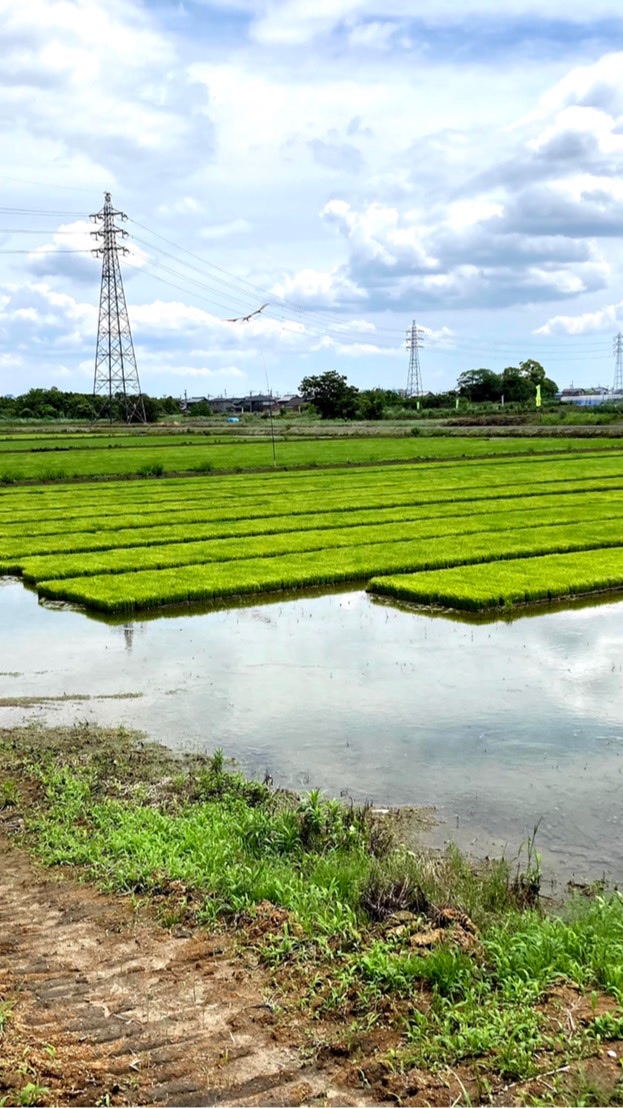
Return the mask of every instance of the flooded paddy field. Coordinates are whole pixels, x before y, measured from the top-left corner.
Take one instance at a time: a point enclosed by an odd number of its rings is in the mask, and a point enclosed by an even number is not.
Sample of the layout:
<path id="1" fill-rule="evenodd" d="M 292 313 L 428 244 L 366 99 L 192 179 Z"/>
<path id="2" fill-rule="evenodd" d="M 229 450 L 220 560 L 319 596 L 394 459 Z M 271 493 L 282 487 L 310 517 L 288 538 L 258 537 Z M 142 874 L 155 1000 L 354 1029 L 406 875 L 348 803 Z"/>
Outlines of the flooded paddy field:
<path id="1" fill-rule="evenodd" d="M 175 612 L 152 619 L 110 623 L 70 610 L 46 608 L 17 580 L 4 578 L 0 593 L 0 727 L 32 720 L 57 723 L 90 721 L 139 728 L 172 748 L 210 751 L 220 746 L 247 771 L 261 778 L 269 772 L 275 784 L 300 789 L 321 787 L 330 795 L 372 800 L 375 805 L 435 805 L 438 824 L 425 838 L 438 846 L 451 839 L 476 856 L 504 851 L 511 857 L 541 819 L 537 840 L 547 877 L 623 880 L 621 804 L 623 797 L 623 607 L 616 601 L 558 611 L 544 607 L 531 618 L 483 623 L 447 619 L 387 606 L 357 591 L 200 612 Z"/>

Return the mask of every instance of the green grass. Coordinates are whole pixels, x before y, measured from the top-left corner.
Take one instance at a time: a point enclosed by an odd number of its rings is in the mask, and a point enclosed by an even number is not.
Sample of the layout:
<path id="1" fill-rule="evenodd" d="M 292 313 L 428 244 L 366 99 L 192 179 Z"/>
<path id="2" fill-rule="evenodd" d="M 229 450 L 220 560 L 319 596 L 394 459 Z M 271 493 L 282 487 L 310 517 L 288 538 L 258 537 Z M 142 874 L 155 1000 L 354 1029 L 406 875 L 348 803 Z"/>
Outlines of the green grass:
<path id="1" fill-rule="evenodd" d="M 623 588 L 623 548 L 592 549 L 582 553 L 555 554 L 482 565 L 472 565 L 432 572 L 373 578 L 367 587 L 370 592 L 419 604 L 436 605 L 465 610 L 480 611 L 566 597 L 576 597 L 595 592 Z"/>
<path id="2" fill-rule="evenodd" d="M 524 870 L 503 860 L 472 866 L 453 846 L 442 856 L 406 850 L 365 810 L 324 799 L 317 790 L 301 797 L 275 792 L 226 768 L 221 751 L 208 760 L 175 761 L 172 755 L 136 749 L 126 731 L 114 741 L 75 729 L 69 743 L 56 748 L 28 731 L 29 755 L 21 747 L 19 734 L 0 745 L 0 768 L 39 782 L 39 800 L 25 811 L 25 842 L 46 865 L 69 867 L 107 891 L 153 899 L 167 925 L 236 925 L 238 942 L 251 945 L 272 976 L 272 990 L 283 1004 L 301 1007 L 316 1019 L 314 1038 L 322 1043 L 325 1018 L 335 1043 L 347 1053 L 379 1028 L 389 1030 L 391 1047 L 364 1049 L 358 1061 L 364 1079 L 379 1061 L 398 1076 L 461 1067 L 462 1078 L 485 1090 L 533 1078 L 597 1052 L 600 1043 L 623 1037 L 623 898 L 618 894 L 574 901 L 548 915 L 538 902 L 539 864 L 532 839 Z M 585 999 L 582 1018 L 569 1022 L 560 1007 L 560 986 Z M 252 924 L 267 902 L 283 914 L 258 940 Z"/>
<path id="3" fill-rule="evenodd" d="M 63 449 L 46 451 L 41 448 L 44 440 L 38 440 L 39 445 L 30 451 L 13 449 L 0 452 L 0 480 L 26 480 L 61 481 L 73 477 L 132 475 L 157 467 L 159 473 L 188 472 L 209 462 L 214 470 L 269 468 L 273 466 L 272 444 L 268 436 L 262 441 L 215 442 L 208 438 L 199 444 L 195 437 L 182 446 L 159 437 L 156 445 L 128 443 L 116 448 L 115 442 L 65 449 L 69 444 L 69 436 L 59 444 Z M 613 449 L 611 441 L 599 439 L 484 439 L 473 437 L 404 437 L 397 438 L 355 438 L 345 441 L 326 439 L 278 442 L 278 466 L 340 465 L 396 460 L 452 459 L 466 457 L 491 457 L 509 455 L 607 451 Z"/>

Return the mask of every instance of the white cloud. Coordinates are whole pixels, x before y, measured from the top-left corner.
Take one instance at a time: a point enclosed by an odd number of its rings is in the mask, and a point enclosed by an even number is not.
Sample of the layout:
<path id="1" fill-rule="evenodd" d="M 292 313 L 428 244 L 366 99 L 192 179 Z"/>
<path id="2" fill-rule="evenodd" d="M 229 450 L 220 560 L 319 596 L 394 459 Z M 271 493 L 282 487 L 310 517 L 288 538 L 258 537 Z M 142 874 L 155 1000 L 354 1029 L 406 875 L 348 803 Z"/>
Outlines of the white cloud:
<path id="1" fill-rule="evenodd" d="M 584 105 L 598 108 L 602 106 L 621 109 L 623 105 L 623 92 L 620 78 L 623 61 L 623 52 L 613 52 L 603 56 L 591 64 L 574 67 L 559 81 L 544 93 L 535 109 L 525 117 L 525 122 L 549 116 L 571 105 Z M 591 4 L 591 17 L 595 18 L 596 14 Z M 620 16 L 620 9 L 616 14 Z"/>
<path id="2" fill-rule="evenodd" d="M 242 379 L 246 377 L 246 374 L 236 366 L 229 366 L 218 369 L 213 369 L 205 367 L 200 367 L 185 365 L 180 366 L 170 367 L 163 368 L 162 372 L 176 377 L 193 378 L 225 378 Z"/>
<path id="3" fill-rule="evenodd" d="M 535 334 L 547 336 L 559 334 L 565 335 L 580 335 L 610 329 L 623 320 L 623 300 L 613 305 L 609 305 L 604 308 L 574 316 L 570 315 L 560 315 L 552 317 L 543 325 L 535 330 Z"/>
<path id="4" fill-rule="evenodd" d="M 264 0 L 252 29 L 257 42 L 291 46 L 303 44 L 320 35 L 326 35 L 342 24 L 352 28 L 367 19 L 411 21 L 417 13 L 411 0 L 388 0 L 382 5 L 376 0 Z M 463 0 L 458 10 L 456 0 L 429 0 L 421 14 L 428 22 L 449 21 L 461 25 L 476 17 L 527 17 L 532 16 L 541 17 L 545 14 L 541 0 L 505 0 L 504 9 L 500 9 L 499 0 Z M 547 19 L 586 22 L 587 10 L 583 0 L 548 0 L 546 13 Z M 617 0 L 594 0 L 590 8 L 590 19 L 621 15 Z M 254 5 L 252 9 L 256 13 L 258 8 Z"/>
<path id="5" fill-rule="evenodd" d="M 235 235 L 246 233 L 251 230 L 252 226 L 245 218 L 237 218 L 228 222 L 220 224 L 216 224 L 202 227 L 198 234 L 203 238 L 208 239 L 220 239 Z"/>
<path id="6" fill-rule="evenodd" d="M 168 203 L 159 204 L 156 210 L 159 215 L 166 216 L 173 214 L 194 215 L 202 211 L 202 207 L 201 203 L 191 196 L 182 196 L 176 200 Z"/>
<path id="7" fill-rule="evenodd" d="M 0 160 L 18 180 L 1 180 L 7 207 L 59 212 L 39 221 L 41 235 L 4 237 L 2 247 L 27 252 L 0 256 L 0 390 L 12 392 L 61 372 L 81 384 L 89 377 L 96 334 L 100 271 L 98 260 L 65 250 L 90 248 L 88 213 L 100 207 L 105 187 L 128 214 L 132 256 L 122 259 L 130 316 L 145 375 L 175 382 L 244 365 L 250 386 L 262 387 L 264 355 L 275 387 L 292 390 L 301 375 L 346 363 L 357 385 L 375 382 L 388 358 L 398 377 L 405 330 L 414 315 L 428 330 L 424 356 L 431 379 L 450 386 L 462 366 L 460 334 L 473 327 L 478 343 L 515 341 L 539 343 L 545 302 L 553 332 L 564 335 L 594 324 L 559 321 L 606 320 L 623 284 L 619 245 L 623 230 L 623 54 L 599 54 L 599 17 L 623 18 L 618 0 L 594 0 L 589 13 L 579 0 L 514 0 L 433 0 L 419 13 L 408 0 L 217 0 L 209 11 L 139 4 L 137 0 L 0 0 Z M 224 322 L 253 310 L 266 299 L 271 307 L 245 325 Z M 483 18 L 496 42 L 494 51 L 480 32 Z M 528 16 L 533 52 L 524 46 Z M 24 359 L 18 374 L 6 358 Z"/>
<path id="8" fill-rule="evenodd" d="M 359 288 L 337 269 L 327 272 L 305 269 L 294 274 L 285 276 L 282 280 L 275 283 L 270 291 L 273 296 L 310 307 L 330 307 L 349 301 L 365 300 L 365 291 Z"/>

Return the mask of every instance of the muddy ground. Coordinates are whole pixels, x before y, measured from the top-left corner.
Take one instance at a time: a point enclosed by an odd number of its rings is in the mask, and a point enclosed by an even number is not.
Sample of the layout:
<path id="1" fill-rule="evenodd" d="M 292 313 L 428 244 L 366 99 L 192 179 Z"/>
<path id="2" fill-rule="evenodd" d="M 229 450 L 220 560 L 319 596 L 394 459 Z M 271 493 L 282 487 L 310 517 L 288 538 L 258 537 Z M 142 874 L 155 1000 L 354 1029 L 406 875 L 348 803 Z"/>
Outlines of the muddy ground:
<path id="1" fill-rule="evenodd" d="M 338 1105 L 371 1104 L 375 1100 L 346 1087 L 337 1065 L 310 1061 L 310 1040 L 298 1029 L 285 1025 L 270 997 L 269 981 L 247 960 L 235 952 L 227 936 L 161 928 L 146 910 L 136 910 L 129 898 L 105 896 L 62 875 L 52 875 L 32 862 L 25 853 L 0 834 L 0 997 L 15 1003 L 0 1045 L 0 1098 L 8 1095 L 8 1105 L 27 1084 L 44 1088 L 37 1101 L 57 1104 L 296 1105 L 316 1102 Z"/>

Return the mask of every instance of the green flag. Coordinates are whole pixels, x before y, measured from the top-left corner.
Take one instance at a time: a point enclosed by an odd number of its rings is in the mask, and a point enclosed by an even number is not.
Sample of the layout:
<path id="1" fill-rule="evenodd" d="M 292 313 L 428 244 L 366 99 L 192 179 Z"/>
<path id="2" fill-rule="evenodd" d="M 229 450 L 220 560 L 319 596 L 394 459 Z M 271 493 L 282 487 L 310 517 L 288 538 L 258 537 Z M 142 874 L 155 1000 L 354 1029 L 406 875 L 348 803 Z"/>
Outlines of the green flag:
<path id="1" fill-rule="evenodd" d="M 541 385 L 537 383 L 536 388 L 536 407 L 540 409 L 542 403 L 541 398 Z"/>

